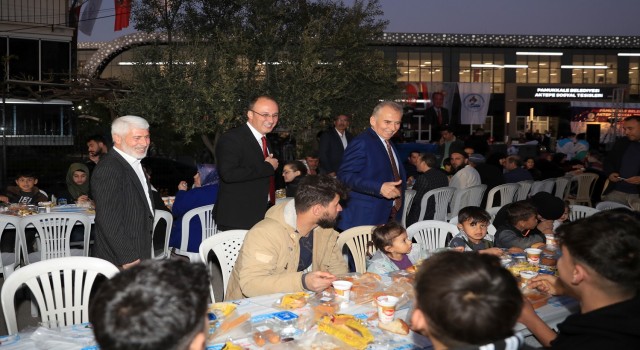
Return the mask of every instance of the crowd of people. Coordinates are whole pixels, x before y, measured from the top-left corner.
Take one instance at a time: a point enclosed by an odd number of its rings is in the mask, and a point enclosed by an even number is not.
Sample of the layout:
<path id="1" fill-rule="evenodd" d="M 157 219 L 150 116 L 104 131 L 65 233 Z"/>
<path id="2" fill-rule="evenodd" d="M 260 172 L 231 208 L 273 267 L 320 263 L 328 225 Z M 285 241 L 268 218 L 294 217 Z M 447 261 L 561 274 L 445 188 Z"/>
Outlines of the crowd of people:
<path id="1" fill-rule="evenodd" d="M 375 225 L 372 242 L 378 251 L 368 259 L 368 270 L 383 273 L 407 269 L 422 259 L 419 248 L 408 237 L 402 222 L 405 190 L 410 183 L 419 198 L 432 189 L 449 186 L 461 189 L 481 184 L 488 186 L 561 176 L 568 172 L 598 171 L 608 183 L 605 199 L 629 204 L 637 200 L 640 183 L 640 117 L 628 117 L 624 122 L 625 137 L 617 141 L 611 154 L 601 160 L 576 139 L 572 154 L 544 154 L 534 160 L 498 153 L 487 154 L 482 130 L 478 130 L 466 142 L 457 138 L 452 117 L 436 103 L 429 120 L 437 125 L 441 137 L 437 154 L 411 152 L 405 163 L 392 140 L 400 128 L 403 110 L 400 104 L 386 100 L 376 105 L 369 120 L 371 126 L 355 137 L 348 130 L 350 119 L 345 115 L 336 116 L 333 126 L 321 134 L 318 152 L 300 161 L 290 161 L 281 166 L 266 136 L 279 123 L 279 105 L 272 97 L 262 95 L 251 101 L 246 112 L 247 123 L 223 133 L 216 146 L 216 165 L 199 164 L 190 190 L 186 180 L 177 184 L 178 191 L 172 208 L 175 219 L 169 245 L 180 247 L 182 218 L 189 209 L 214 203 L 213 215 L 219 230 L 248 229 L 228 283 L 224 299 L 233 300 L 280 292 L 323 291 L 340 275 L 354 270 L 352 262 L 345 260 L 337 241 L 341 231 L 364 225 Z M 546 347 L 563 348 L 616 344 L 618 348 L 630 348 L 640 341 L 640 332 L 629 323 L 608 320 L 639 317 L 640 217 L 631 211 L 610 211 L 567 224 L 566 202 L 543 191 L 529 198 L 503 206 L 494 219 L 480 207 L 463 207 L 458 214 L 458 233 L 447 243 L 451 251 L 426 258 L 415 283 L 417 303 L 412 319 L 413 329 L 429 337 L 436 349 L 492 344 L 505 349 L 525 348 L 521 336 L 513 334 L 513 326 L 519 318 Z M 151 316 L 161 318 L 184 317 L 184 324 L 164 333 L 178 333 L 176 339 L 160 338 L 164 346 L 174 341 L 176 349 L 203 349 L 204 304 L 209 283 L 205 269 L 176 261 L 150 262 L 154 213 L 161 205 L 141 161 L 146 156 L 151 137 L 147 121 L 137 116 L 122 116 L 112 122 L 113 147 L 107 148 L 100 137 L 89 140 L 90 164 L 73 163 L 67 172 L 65 196 L 69 201 L 96 206 L 94 255 L 120 267 L 124 272 L 107 282 L 94 299 L 92 315 L 97 340 L 104 349 L 142 348 L 141 342 L 153 343 L 148 336 L 162 332 L 137 321 Z M 569 293 L 580 300 L 581 312 L 570 317 L 554 334 L 523 299 L 514 278 L 500 266 L 498 256 L 507 251 L 514 252 L 545 243 L 547 235 L 557 235 L 560 242 L 559 278 L 539 277 L 531 286 L 555 294 Z M 37 186 L 37 176 L 22 173 L 0 199 L 23 204 L 48 200 Z M 419 199 L 408 208 L 407 225 L 433 218 L 435 203 L 429 202 L 422 218 Z M 187 252 L 196 253 L 200 242 L 197 223 L 191 223 Z M 280 168 L 289 200 L 276 203 L 276 178 Z M 175 295 L 177 303 L 165 312 L 157 310 L 160 302 Z M 186 294 L 173 279 L 179 277 L 192 289 Z M 486 233 L 490 223 L 498 229 L 493 240 Z M 560 141 L 561 150 L 570 147 Z M 176 309 L 189 309 L 185 315 Z"/>

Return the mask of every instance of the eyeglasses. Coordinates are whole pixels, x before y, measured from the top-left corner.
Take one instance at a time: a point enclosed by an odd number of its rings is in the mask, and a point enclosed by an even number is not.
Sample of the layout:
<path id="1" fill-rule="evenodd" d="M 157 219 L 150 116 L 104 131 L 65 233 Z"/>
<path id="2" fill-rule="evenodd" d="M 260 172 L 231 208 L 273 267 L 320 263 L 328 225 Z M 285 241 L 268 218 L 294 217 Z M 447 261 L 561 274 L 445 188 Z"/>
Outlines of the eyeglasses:
<path id="1" fill-rule="evenodd" d="M 279 118 L 279 114 L 277 113 L 272 114 L 264 113 L 260 113 L 253 110 L 249 110 L 252 112 L 259 115 L 260 116 L 264 118 L 267 118 L 271 117 L 275 119 Z"/>

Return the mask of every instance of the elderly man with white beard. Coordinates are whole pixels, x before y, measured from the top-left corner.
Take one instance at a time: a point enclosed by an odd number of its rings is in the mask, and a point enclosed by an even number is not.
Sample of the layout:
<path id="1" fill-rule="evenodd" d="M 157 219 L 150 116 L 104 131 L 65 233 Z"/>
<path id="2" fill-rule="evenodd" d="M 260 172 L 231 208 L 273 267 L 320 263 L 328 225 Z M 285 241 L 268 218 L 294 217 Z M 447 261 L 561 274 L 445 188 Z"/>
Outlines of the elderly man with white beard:
<path id="1" fill-rule="evenodd" d="M 111 130 L 114 143 L 113 150 L 104 155 L 96 167 L 92 176 L 91 189 L 96 205 L 95 232 L 95 255 L 125 269 L 151 257 L 152 234 L 154 215 L 153 201 L 150 196 L 151 192 L 140 162 L 146 156 L 150 143 L 149 123 L 144 119 L 136 116 L 123 116 L 113 121 Z"/>

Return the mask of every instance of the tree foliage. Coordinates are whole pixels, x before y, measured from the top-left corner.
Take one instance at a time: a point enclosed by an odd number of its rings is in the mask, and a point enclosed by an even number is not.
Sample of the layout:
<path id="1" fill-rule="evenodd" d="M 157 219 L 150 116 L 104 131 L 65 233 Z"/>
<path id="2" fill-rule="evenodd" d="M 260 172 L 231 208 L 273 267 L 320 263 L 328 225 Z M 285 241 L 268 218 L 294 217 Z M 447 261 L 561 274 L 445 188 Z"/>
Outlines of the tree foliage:
<path id="1" fill-rule="evenodd" d="M 248 101 L 256 95 L 267 94 L 279 102 L 281 116 L 279 126 L 289 130 L 300 138 L 311 139 L 335 114 L 353 114 L 353 123 L 358 129 L 366 125 L 373 106 L 381 99 L 395 98 L 397 92 L 396 71 L 393 65 L 385 60 L 382 53 L 368 45 L 373 39 L 381 36 L 387 23 L 379 18 L 382 14 L 377 0 L 356 0 L 351 7 L 337 1 L 286 0 L 137 0 L 132 10 L 137 29 L 146 32 L 166 32 L 170 38 L 168 43 L 160 43 L 137 50 L 135 60 L 145 63 L 134 66 L 132 93 L 118 103 L 118 111 L 143 115 L 151 121 L 173 129 L 187 141 L 197 134 L 210 134 L 230 128 L 246 120 L 245 114 Z"/>

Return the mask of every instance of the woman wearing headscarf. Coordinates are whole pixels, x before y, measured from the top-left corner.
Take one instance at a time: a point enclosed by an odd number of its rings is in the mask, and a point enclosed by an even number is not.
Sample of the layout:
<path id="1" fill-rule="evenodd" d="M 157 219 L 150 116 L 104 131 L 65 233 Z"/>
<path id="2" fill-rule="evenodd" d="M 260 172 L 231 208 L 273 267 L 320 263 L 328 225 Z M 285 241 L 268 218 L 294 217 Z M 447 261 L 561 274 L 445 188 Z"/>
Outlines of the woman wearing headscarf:
<path id="1" fill-rule="evenodd" d="M 66 180 L 66 191 L 64 191 L 58 195 L 58 199 L 65 198 L 69 204 L 73 202 L 80 205 L 93 206 L 93 202 L 90 198 L 90 175 L 88 167 L 84 164 L 80 163 L 72 163 L 67 171 Z"/>
<path id="2" fill-rule="evenodd" d="M 217 199 L 219 184 L 219 177 L 215 165 L 209 164 L 199 164 L 197 167 L 198 170 L 194 177 L 194 182 L 192 190 L 188 190 L 188 186 L 186 181 L 181 181 L 178 186 L 178 191 L 176 194 L 172 209 L 174 219 L 169 242 L 169 247 L 180 248 L 182 237 L 182 223 L 183 217 L 189 210 L 206 205 L 214 204 Z M 201 230 L 201 224 L 198 218 L 194 217 L 189 224 L 189 236 L 187 252 L 194 253 L 198 253 L 199 246 L 201 242 L 202 231 Z"/>

